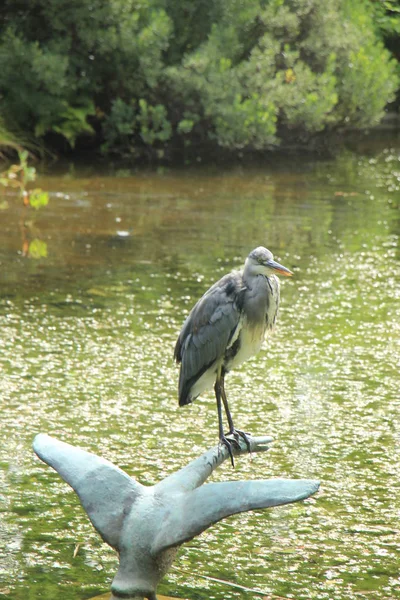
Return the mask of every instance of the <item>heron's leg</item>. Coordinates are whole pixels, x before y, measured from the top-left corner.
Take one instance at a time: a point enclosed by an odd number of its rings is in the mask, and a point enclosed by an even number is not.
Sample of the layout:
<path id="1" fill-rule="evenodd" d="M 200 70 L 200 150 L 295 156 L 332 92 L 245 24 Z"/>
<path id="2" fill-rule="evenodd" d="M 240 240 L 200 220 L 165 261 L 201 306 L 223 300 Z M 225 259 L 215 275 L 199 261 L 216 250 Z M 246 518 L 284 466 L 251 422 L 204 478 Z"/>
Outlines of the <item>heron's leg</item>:
<path id="1" fill-rule="evenodd" d="M 221 396 L 221 380 L 219 374 L 217 376 L 216 382 L 214 387 L 217 405 L 218 414 L 219 430 L 219 436 L 220 442 L 224 444 L 228 450 L 231 459 L 232 467 L 234 467 L 234 460 L 232 450 L 232 445 L 230 441 L 225 437 L 223 429 L 222 411 Z"/>
<path id="2" fill-rule="evenodd" d="M 229 429 L 229 434 L 233 434 L 235 430 L 232 417 L 230 411 L 228 403 L 224 386 L 224 373 L 222 373 L 221 376 L 221 397 L 223 402 L 226 415 L 228 421 Z"/>
<path id="3" fill-rule="evenodd" d="M 245 442 L 248 450 L 250 453 L 250 442 L 246 433 L 240 430 L 235 429 L 229 407 L 224 386 L 224 378 L 226 372 L 222 371 L 221 376 L 221 396 L 226 414 L 228 422 L 229 428 L 229 434 L 233 435 L 236 440 L 238 440 L 238 436 L 241 436 Z"/>

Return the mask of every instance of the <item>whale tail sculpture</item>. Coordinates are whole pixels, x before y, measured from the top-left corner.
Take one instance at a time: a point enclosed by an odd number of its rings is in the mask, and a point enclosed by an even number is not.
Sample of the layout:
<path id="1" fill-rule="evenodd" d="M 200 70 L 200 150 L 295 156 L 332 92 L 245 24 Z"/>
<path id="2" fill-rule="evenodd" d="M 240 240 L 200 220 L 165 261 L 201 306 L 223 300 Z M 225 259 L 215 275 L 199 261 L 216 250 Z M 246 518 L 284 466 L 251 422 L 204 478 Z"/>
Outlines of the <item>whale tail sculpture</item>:
<path id="1" fill-rule="evenodd" d="M 156 590 L 158 583 L 170 567 L 179 546 L 202 532 L 213 524 L 226 517 L 241 512 L 286 504 L 305 499 L 319 490 L 319 482 L 312 480 L 287 480 L 281 479 L 212 483 L 203 485 L 213 470 L 229 457 L 228 448 L 216 446 L 154 486 L 143 486 L 109 461 L 44 434 L 38 434 L 34 441 L 33 448 L 39 458 L 56 470 L 60 475 L 76 492 L 93 525 L 104 541 L 119 552 L 119 569 L 112 583 L 111 590 L 115 596 L 138 600 L 156 600 Z M 260 452 L 268 450 L 271 437 L 248 437 L 251 452 Z M 233 452 L 237 455 L 248 451 L 247 443 L 240 439 Z"/>

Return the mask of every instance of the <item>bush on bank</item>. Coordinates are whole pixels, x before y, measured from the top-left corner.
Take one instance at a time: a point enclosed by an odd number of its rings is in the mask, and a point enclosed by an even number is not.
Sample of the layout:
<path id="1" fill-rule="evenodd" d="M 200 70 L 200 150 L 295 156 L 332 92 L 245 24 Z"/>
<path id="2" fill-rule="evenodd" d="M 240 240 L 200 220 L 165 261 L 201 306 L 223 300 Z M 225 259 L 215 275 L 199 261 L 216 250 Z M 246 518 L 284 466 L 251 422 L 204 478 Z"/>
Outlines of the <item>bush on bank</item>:
<path id="1" fill-rule="evenodd" d="M 0 9 L 0 118 L 9 131 L 18 131 L 57 146 L 73 147 L 89 143 L 107 153 L 129 156 L 170 154 L 174 150 L 205 145 L 233 149 L 261 150 L 286 144 L 307 143 L 315 134 L 349 126 L 361 128 L 379 123 L 388 102 L 392 101 L 399 86 L 398 65 L 384 46 L 376 26 L 376 8 L 366 0 L 147 0 L 45 0 L 4 0 Z"/>

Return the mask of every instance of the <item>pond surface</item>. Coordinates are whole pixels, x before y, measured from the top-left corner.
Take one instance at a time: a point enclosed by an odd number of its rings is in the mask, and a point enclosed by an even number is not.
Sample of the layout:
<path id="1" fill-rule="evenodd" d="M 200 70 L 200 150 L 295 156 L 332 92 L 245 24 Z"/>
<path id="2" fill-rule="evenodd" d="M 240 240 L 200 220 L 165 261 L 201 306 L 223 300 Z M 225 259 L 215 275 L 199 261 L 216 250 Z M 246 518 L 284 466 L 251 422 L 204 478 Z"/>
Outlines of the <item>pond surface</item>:
<path id="1" fill-rule="evenodd" d="M 282 283 L 279 326 L 258 356 L 227 377 L 228 395 L 236 425 L 255 434 L 272 434 L 276 440 L 269 453 L 239 458 L 233 471 L 228 460 L 214 476 L 214 480 L 280 477 L 319 478 L 322 490 L 312 499 L 295 505 L 231 517 L 181 548 L 177 560 L 160 587 L 161 594 L 199 600 L 278 598 L 342 600 L 400 598 L 400 396 L 399 392 L 400 334 L 399 238 L 400 230 L 400 143 L 394 142 L 357 151 L 346 150 L 334 159 L 315 161 L 288 159 L 255 167 L 203 168 L 175 171 L 98 173 L 71 170 L 57 175 L 42 173 L 38 185 L 50 192 L 50 205 L 33 215 L 8 196 L 9 209 L 0 211 L 0 598 L 78 600 L 106 592 L 117 569 L 115 553 L 100 541 L 70 488 L 31 452 L 34 435 L 41 431 L 106 457 L 145 484 L 153 484 L 217 442 L 217 416 L 212 391 L 182 410 L 177 407 L 177 369 L 173 362 L 173 347 L 186 313 L 208 286 L 230 269 L 240 267 L 251 248 L 265 244 L 296 276 Z M 23 256 L 33 239 L 30 256 Z"/>

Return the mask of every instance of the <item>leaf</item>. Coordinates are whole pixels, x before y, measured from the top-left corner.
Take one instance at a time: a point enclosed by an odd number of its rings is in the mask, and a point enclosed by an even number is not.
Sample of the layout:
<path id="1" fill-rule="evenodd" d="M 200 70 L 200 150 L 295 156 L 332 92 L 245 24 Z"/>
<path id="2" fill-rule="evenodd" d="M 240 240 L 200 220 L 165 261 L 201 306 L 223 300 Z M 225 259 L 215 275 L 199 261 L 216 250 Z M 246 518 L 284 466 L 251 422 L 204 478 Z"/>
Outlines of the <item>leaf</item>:
<path id="1" fill-rule="evenodd" d="M 26 163 L 26 162 L 28 159 L 29 154 L 28 151 L 25 150 L 18 152 L 20 163 Z"/>
<path id="2" fill-rule="evenodd" d="M 29 167 L 25 166 L 23 170 L 24 177 L 26 182 L 34 181 L 36 177 L 36 169 L 33 167 Z"/>
<path id="3" fill-rule="evenodd" d="M 194 121 L 189 119 L 183 119 L 178 123 L 177 130 L 179 133 L 186 134 L 191 132 L 194 126 Z"/>
<path id="4" fill-rule="evenodd" d="M 92 101 L 87 100 L 78 106 L 68 106 L 65 111 L 61 114 L 59 123 L 52 126 L 52 130 L 64 136 L 73 148 L 75 144 L 76 138 L 83 133 L 91 134 L 95 133 L 92 127 L 87 121 L 87 117 L 95 115 L 95 107 Z"/>
<path id="5" fill-rule="evenodd" d="M 37 238 L 36 238 L 30 242 L 29 247 L 29 255 L 31 258 L 38 259 L 47 257 L 47 243 Z"/>
<path id="6" fill-rule="evenodd" d="M 295 81 L 296 79 L 295 73 L 294 73 L 293 69 L 290 68 L 285 71 L 285 82 L 287 83 L 291 83 Z"/>
<path id="7" fill-rule="evenodd" d="M 47 205 L 49 200 L 49 196 L 47 192 L 45 192 L 39 188 L 32 190 L 29 194 L 29 200 L 30 204 L 33 208 L 38 209 L 42 207 Z"/>

